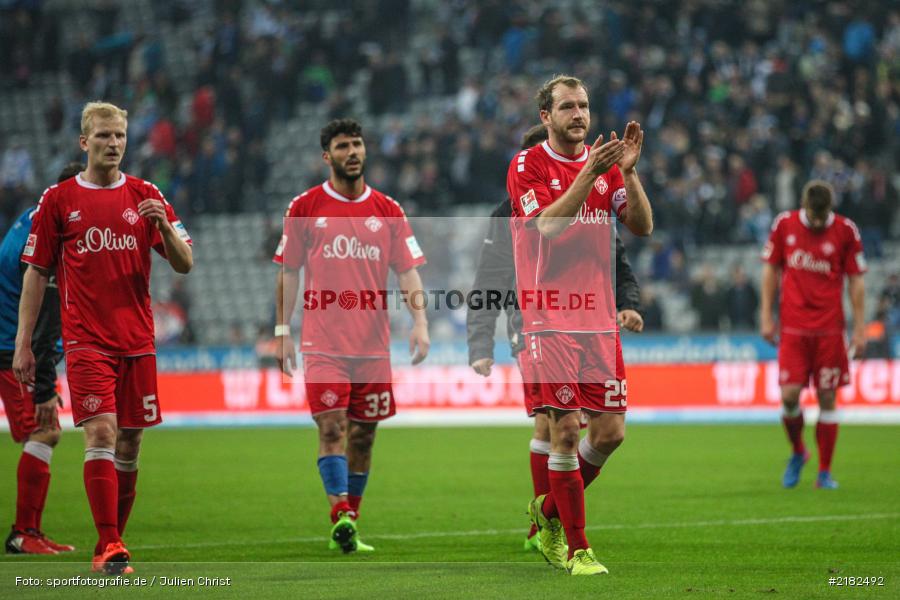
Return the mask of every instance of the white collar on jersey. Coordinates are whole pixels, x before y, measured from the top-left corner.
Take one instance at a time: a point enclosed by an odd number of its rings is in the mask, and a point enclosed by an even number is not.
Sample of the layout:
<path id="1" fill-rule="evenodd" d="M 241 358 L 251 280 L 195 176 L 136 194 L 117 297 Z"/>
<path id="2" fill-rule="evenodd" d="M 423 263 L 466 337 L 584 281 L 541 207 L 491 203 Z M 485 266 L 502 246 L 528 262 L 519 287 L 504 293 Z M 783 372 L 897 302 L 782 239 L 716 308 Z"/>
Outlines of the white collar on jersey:
<path id="1" fill-rule="evenodd" d="M 798 212 L 799 212 L 799 218 L 801 222 L 805 227 L 809 228 L 811 227 L 805 209 L 801 208 Z M 835 212 L 831 211 L 826 221 L 825 228 L 830 227 L 834 223 L 835 219 Z"/>
<path id="2" fill-rule="evenodd" d="M 371 195 L 372 189 L 367 185 L 365 185 L 365 190 L 360 196 L 354 199 L 350 199 L 334 190 L 329 181 L 326 180 L 323 184 L 323 190 L 330 196 L 342 202 L 355 203 L 361 202 L 367 199 Z"/>
<path id="3" fill-rule="evenodd" d="M 101 186 L 87 181 L 82 178 L 82 174 L 78 173 L 76 176 L 76 183 L 82 187 L 90 189 L 115 189 L 124 185 L 126 181 L 126 177 L 124 173 L 120 171 L 120 178 L 114 183 L 107 186 Z"/>
<path id="4" fill-rule="evenodd" d="M 582 154 L 577 158 L 568 158 L 555 152 L 549 145 L 548 141 L 544 141 L 541 145 L 542 147 L 549 156 L 558 161 L 570 163 L 577 162 L 581 162 L 585 161 L 588 155 L 588 151 L 586 147 Z"/>

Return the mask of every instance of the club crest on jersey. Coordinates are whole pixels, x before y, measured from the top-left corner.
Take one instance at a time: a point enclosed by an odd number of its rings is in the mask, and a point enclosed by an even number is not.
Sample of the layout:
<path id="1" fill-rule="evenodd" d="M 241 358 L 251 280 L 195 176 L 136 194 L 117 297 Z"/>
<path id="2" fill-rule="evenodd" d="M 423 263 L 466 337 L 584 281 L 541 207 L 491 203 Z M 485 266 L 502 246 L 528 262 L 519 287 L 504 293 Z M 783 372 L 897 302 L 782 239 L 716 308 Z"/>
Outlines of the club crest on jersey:
<path id="1" fill-rule="evenodd" d="M 790 234 L 786 237 L 785 241 L 786 245 L 790 246 L 795 245 L 796 241 L 796 237 L 794 234 Z"/>
<path id="2" fill-rule="evenodd" d="M 327 407 L 333 407 L 337 403 L 338 399 L 338 395 L 333 391 L 329 389 L 324 392 L 320 397 L 320 401 Z"/>
<path id="3" fill-rule="evenodd" d="M 539 208 L 539 204 L 537 200 L 536 195 L 533 189 L 530 189 L 520 197 L 520 201 L 523 211 L 526 216 L 533 212 Z"/>
<path id="4" fill-rule="evenodd" d="M 596 179 L 594 186 L 598 193 L 602 195 L 608 191 L 608 184 L 602 175 Z"/>
<path id="5" fill-rule="evenodd" d="M 131 208 L 127 208 L 122 215 L 125 221 L 131 225 L 135 225 L 140 218 L 139 214 Z"/>
<path id="6" fill-rule="evenodd" d="M 575 394 L 573 390 L 566 384 L 557 390 L 555 394 L 560 403 L 564 404 L 568 404 L 574 398 Z"/>
<path id="7" fill-rule="evenodd" d="M 550 184 L 550 188 L 559 191 L 563 190 L 562 189 L 560 182 L 560 180 L 555 178 L 551 180 Z"/>
<path id="8" fill-rule="evenodd" d="M 93 394 L 86 396 L 82 402 L 82 407 L 89 412 L 95 412 L 99 407 L 101 403 L 101 399 L 97 396 Z"/>
<path id="9" fill-rule="evenodd" d="M 315 223 L 315 227 L 318 228 L 326 228 L 327 226 L 327 217 L 321 216 L 322 217 L 318 217 Z"/>
<path id="10" fill-rule="evenodd" d="M 71 212 L 70 213 L 67 220 L 71 223 L 72 222 L 76 222 L 81 220 L 80 210 L 76 210 Z"/>
<path id="11" fill-rule="evenodd" d="M 370 216 L 365 222 L 367 228 L 374 233 L 379 231 L 382 228 L 383 224 L 381 220 L 374 216 Z"/>
<path id="12" fill-rule="evenodd" d="M 834 253 L 835 249 L 834 245 L 830 242 L 827 241 L 822 244 L 821 249 L 825 256 L 829 256 Z"/>

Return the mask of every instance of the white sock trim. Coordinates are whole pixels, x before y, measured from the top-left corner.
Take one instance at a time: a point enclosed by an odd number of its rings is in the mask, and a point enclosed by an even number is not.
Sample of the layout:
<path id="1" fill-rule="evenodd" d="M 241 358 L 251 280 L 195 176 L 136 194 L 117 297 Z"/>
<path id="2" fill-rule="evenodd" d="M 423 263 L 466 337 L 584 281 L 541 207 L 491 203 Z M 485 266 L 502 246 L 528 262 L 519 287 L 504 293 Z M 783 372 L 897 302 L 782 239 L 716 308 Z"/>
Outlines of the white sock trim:
<path id="1" fill-rule="evenodd" d="M 604 454 L 593 447 L 589 442 L 587 436 L 580 441 L 578 451 L 582 458 L 589 463 L 599 468 L 603 466 L 609 457 L 609 454 Z"/>
<path id="2" fill-rule="evenodd" d="M 554 471 L 575 471 L 579 469 L 578 457 L 577 454 L 563 454 L 550 452 L 548 462 L 548 469 Z"/>
<path id="3" fill-rule="evenodd" d="M 802 409 L 799 403 L 792 408 L 789 408 L 783 405 L 783 410 L 782 412 L 783 416 L 791 418 L 796 417 L 802 414 Z"/>
<path id="4" fill-rule="evenodd" d="M 114 463 L 115 459 L 115 451 L 111 448 L 104 448 L 90 447 L 85 449 L 85 462 L 96 460 L 108 460 Z"/>
<path id="5" fill-rule="evenodd" d="M 818 422 L 823 423 L 832 424 L 836 424 L 840 422 L 839 416 L 839 410 L 821 410 L 819 414 Z"/>
<path id="6" fill-rule="evenodd" d="M 536 454 L 549 455 L 551 449 L 551 445 L 549 441 L 540 440 L 533 438 L 530 440 L 529 447 L 531 452 Z"/>
<path id="7" fill-rule="evenodd" d="M 138 463 L 137 459 L 126 461 L 116 457 L 114 460 L 116 470 L 124 472 L 134 472 L 138 470 Z"/>
<path id="8" fill-rule="evenodd" d="M 49 465 L 51 461 L 53 451 L 52 447 L 44 443 L 35 441 L 27 441 L 24 445 L 23 452 L 31 455 Z"/>

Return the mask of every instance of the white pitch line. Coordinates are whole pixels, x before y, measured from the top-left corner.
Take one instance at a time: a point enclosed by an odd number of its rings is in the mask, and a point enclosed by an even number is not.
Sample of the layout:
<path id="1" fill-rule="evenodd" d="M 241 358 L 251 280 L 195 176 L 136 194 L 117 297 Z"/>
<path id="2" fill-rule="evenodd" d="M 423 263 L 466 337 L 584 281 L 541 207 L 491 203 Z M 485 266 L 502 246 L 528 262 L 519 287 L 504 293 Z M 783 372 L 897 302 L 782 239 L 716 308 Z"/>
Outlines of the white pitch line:
<path id="1" fill-rule="evenodd" d="M 792 516 L 765 518 L 731 519 L 686 522 L 589 525 L 585 530 L 610 530 L 688 528 L 765 525 L 785 523 L 800 523 L 875 520 L 900 518 L 900 513 L 875 513 L 871 514 L 806 516 Z M 423 532 L 407 534 L 366 534 L 366 540 L 409 540 L 427 538 L 465 537 L 480 536 L 513 535 L 524 531 L 528 528 L 525 526 L 513 529 L 490 529 L 480 530 Z M 201 548 L 239 546 L 249 544 L 247 540 L 233 541 L 188 543 L 173 545 L 152 545 L 130 546 L 130 550 L 147 550 L 180 548 Z M 286 544 L 323 543 L 327 541 L 327 537 L 317 536 L 267 540 L 266 544 Z"/>

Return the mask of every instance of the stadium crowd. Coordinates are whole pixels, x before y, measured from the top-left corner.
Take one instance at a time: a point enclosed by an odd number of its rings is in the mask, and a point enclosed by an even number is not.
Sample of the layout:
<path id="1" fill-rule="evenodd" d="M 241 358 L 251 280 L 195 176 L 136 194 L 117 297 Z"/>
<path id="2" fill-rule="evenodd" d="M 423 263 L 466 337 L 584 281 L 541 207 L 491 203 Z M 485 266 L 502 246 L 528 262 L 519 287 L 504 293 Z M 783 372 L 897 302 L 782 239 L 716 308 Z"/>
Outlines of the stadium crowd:
<path id="1" fill-rule="evenodd" d="M 603 131 L 620 130 L 628 119 L 640 120 L 647 136 L 642 168 L 657 222 L 646 278 L 677 284 L 710 326 L 736 321 L 729 303 L 748 304 L 741 293 L 712 314 L 700 307 L 711 304 L 710 276 L 687 259 L 696 247 L 712 243 L 762 244 L 774 214 L 797 206 L 800 186 L 811 176 L 831 181 L 839 196 L 838 210 L 858 222 L 869 256 L 879 257 L 884 239 L 896 239 L 900 149 L 900 10 L 892 3 L 831 0 L 608 2 L 601 9 L 577 0 L 551 6 L 537 1 L 457 0 L 446 2 L 399 0 L 336 3 L 227 0 L 195 3 L 171 0 L 150 3 L 155 19 L 177 26 L 204 14 L 208 28 L 193 40 L 192 78 L 176 78 L 159 35 L 130 26 L 122 2 L 89 0 L 96 31 L 65 32 L 59 10 L 40 0 L 0 2 L 0 79 L 5 87 L 28 88 L 35 73 L 66 69 L 73 84 L 71 96 L 59 96 L 46 106 L 44 128 L 64 141 L 45 173 L 81 155 L 73 143 L 82 102 L 99 96 L 129 108 L 129 171 L 156 182 L 182 216 L 268 210 L 262 191 L 273 167 L 264 143 L 303 103 L 323 106 L 328 118 L 353 114 L 365 124 L 369 150 L 368 181 L 400 198 L 411 215 L 445 214 L 460 204 L 490 205 L 505 195 L 505 169 L 523 131 L 536 121 L 533 92 L 550 73 L 568 71 L 590 83 L 595 121 Z M 0 197 L 6 224 L 44 188 L 26 140 L 4 139 L 0 145 Z M 317 155 L 296 160 L 304 182 L 312 186 L 324 177 Z M 625 236 L 630 252 L 642 251 L 641 241 Z M 424 101 L 442 110 L 414 110 Z M 717 281 L 716 288 L 730 289 L 739 283 Z"/>

